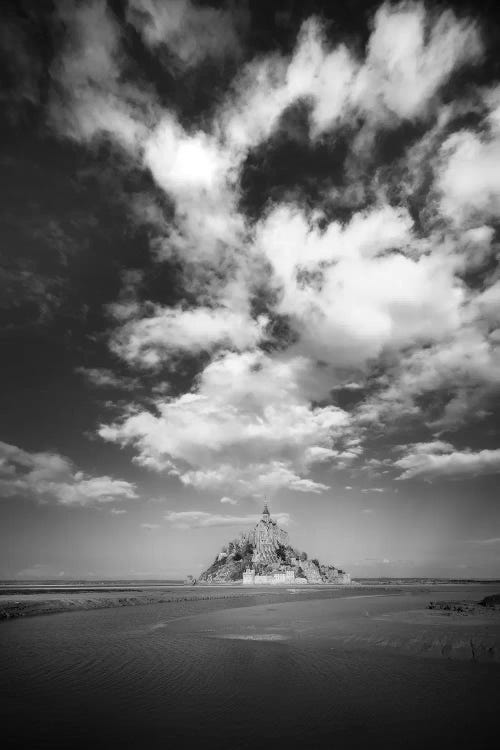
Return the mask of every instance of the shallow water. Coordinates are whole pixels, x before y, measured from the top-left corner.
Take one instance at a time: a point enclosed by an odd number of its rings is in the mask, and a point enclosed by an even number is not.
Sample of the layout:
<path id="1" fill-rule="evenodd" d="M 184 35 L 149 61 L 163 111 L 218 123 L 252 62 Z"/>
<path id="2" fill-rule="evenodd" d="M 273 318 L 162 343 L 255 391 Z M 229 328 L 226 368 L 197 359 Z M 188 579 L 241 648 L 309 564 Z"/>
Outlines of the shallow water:
<path id="1" fill-rule="evenodd" d="M 0 631 L 3 695 L 1 705 L 3 746 L 38 748 L 112 747 L 129 748 L 203 748 L 216 743 L 222 748 L 255 748 L 265 744 L 273 748 L 349 748 L 380 746 L 388 748 L 439 747 L 490 747 L 498 706 L 500 665 L 424 658 L 388 650 L 346 647 L 337 637 L 373 618 L 373 628 L 386 611 L 399 611 L 409 606 L 402 598 L 380 597 L 322 602 L 301 602 L 234 609 L 174 618 L 168 605 L 69 613 L 1 624 Z"/>

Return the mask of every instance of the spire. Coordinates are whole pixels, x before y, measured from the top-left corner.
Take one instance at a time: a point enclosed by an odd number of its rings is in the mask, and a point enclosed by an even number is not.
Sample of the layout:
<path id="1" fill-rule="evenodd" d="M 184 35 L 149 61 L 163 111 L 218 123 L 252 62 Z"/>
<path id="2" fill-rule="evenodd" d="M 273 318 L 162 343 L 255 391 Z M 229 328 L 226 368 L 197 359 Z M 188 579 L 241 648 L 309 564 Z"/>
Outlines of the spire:
<path id="1" fill-rule="evenodd" d="M 264 506 L 264 509 L 262 515 L 264 519 L 269 520 L 270 518 L 270 513 L 268 508 L 267 501 Z"/>

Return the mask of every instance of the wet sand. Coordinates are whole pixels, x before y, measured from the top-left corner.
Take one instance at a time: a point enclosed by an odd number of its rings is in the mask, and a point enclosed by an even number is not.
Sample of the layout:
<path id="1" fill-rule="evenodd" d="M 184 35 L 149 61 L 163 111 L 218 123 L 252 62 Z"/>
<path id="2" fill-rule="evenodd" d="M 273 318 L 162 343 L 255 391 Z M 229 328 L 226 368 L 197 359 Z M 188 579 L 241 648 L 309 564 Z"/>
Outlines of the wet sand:
<path id="1" fill-rule="evenodd" d="M 415 584 L 404 586 L 399 585 L 338 587 L 325 585 L 301 587 L 223 585 L 219 586 L 157 585 L 139 586 L 129 585 L 101 586 L 0 586 L 0 620 L 76 611 L 166 604 L 173 619 L 191 612 L 195 614 L 220 611 L 234 610 L 233 617 L 247 619 L 255 616 L 238 610 L 262 604 L 266 608 L 258 616 L 271 617 L 268 627 L 274 627 L 269 605 L 288 605 L 282 611 L 282 616 L 294 621 L 298 612 L 305 612 L 314 620 L 309 629 L 318 635 L 325 627 L 331 638 L 336 638 L 345 645 L 399 644 L 399 648 L 414 649 L 411 633 L 416 629 L 418 638 L 431 645 L 417 649 L 434 653 L 440 649 L 457 656 L 461 648 L 465 654 L 471 651 L 472 631 L 480 633 L 481 642 L 494 659 L 498 659 L 499 649 L 495 639 L 500 628 L 500 611 L 476 607 L 460 612 L 426 609 L 432 600 L 478 603 L 484 596 L 497 593 L 499 585 L 453 585 L 423 586 Z M 452 642 L 443 637 L 443 630 L 453 632 Z M 358 603 L 365 599 L 371 601 L 362 606 Z M 469 646 L 464 644 L 469 636 Z"/>
<path id="2" fill-rule="evenodd" d="M 75 598 L 77 608 L 98 602 L 87 610 L 8 620 L 0 624 L 0 660 L 7 689 L 0 707 L 4 746 L 15 748 L 30 747 L 65 750 L 69 747 L 186 748 L 227 745 L 242 750 L 252 750 L 264 740 L 276 750 L 385 747 L 393 749 L 430 747 L 486 749 L 492 747 L 498 724 L 500 619 L 497 612 L 476 607 L 461 611 L 427 608 L 431 601 L 477 602 L 498 589 L 484 586 L 406 587 L 331 589 L 327 587 L 287 588 L 175 588 L 153 591 L 128 590 L 67 593 L 35 594 L 46 602 Z M 145 604 L 120 609 L 119 598 Z"/>
<path id="3" fill-rule="evenodd" d="M 500 610 L 475 606 L 463 612 L 428 609 L 430 599 L 428 591 L 385 592 L 364 590 L 342 597 L 319 598 L 309 601 L 279 602 L 254 606 L 248 610 L 233 608 L 172 622 L 170 626 L 174 631 L 232 640 L 279 641 L 300 641 L 301 645 L 348 650 L 375 650 L 427 657 L 500 663 Z M 472 588 L 459 591 L 461 601 L 476 602 L 481 599 L 482 591 Z M 457 590 L 440 591 L 441 599 L 452 601 L 457 600 Z"/>
<path id="4" fill-rule="evenodd" d="M 170 587 L 88 587 L 2 590 L 0 597 L 0 620 L 73 611 L 155 605 L 166 605 L 167 620 L 175 630 L 205 634 L 209 637 L 231 639 L 269 641 L 298 640 L 348 649 L 382 649 L 386 651 L 450 659 L 500 662 L 500 610 L 476 606 L 483 597 L 497 591 L 488 586 L 451 585 L 434 587 L 409 586 L 339 587 L 318 586 L 298 587 L 257 587 L 245 588 L 241 586 L 211 587 L 181 586 Z M 465 605 L 463 611 L 427 608 L 438 598 L 444 602 L 460 602 Z"/>
<path id="5" fill-rule="evenodd" d="M 67 612 L 130 606 L 142 606 L 160 604 L 169 604 L 174 605 L 187 602 L 206 602 L 209 610 L 216 608 L 228 600 L 233 600 L 233 606 L 251 606 L 260 601 L 264 602 L 293 601 L 299 599 L 327 598 L 356 595 L 363 589 L 359 587 L 310 586 L 303 588 L 254 586 L 247 588 L 241 585 L 201 586 L 178 585 L 174 586 L 149 586 L 145 587 L 129 586 L 88 586 L 62 587 L 58 586 L 0 587 L 0 620 Z M 400 591 L 399 587 L 387 588 L 388 593 L 396 594 Z"/>

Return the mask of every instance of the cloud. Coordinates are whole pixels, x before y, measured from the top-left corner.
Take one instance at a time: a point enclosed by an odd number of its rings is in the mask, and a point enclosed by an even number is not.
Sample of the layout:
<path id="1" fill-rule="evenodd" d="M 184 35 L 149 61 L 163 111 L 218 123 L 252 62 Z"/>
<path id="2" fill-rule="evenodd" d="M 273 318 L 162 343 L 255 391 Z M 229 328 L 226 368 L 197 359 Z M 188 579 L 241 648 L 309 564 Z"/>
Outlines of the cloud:
<path id="1" fill-rule="evenodd" d="M 76 372 L 84 376 L 87 381 L 93 386 L 107 388 L 116 388 L 126 390 L 134 390 L 137 386 L 137 381 L 136 379 L 123 376 L 119 376 L 111 370 L 104 368 L 95 368 L 77 367 Z"/>
<path id="2" fill-rule="evenodd" d="M 295 102 L 305 100 L 310 106 L 313 138 L 344 123 L 351 125 L 359 115 L 364 116 L 371 127 L 397 127 L 400 120 L 426 118 L 439 90 L 454 71 L 465 65 L 478 63 L 483 53 L 483 46 L 477 26 L 469 20 L 460 20 L 449 10 L 436 14 L 428 12 L 422 3 L 403 3 L 396 5 L 385 3 L 376 11 L 365 60 L 361 59 L 343 43 L 329 50 L 324 27 L 317 17 L 308 18 L 302 25 L 292 57 L 288 60 L 276 55 L 250 62 L 236 83 L 237 95 L 224 110 L 222 121 L 230 143 L 237 148 L 245 150 L 268 138 L 276 127 L 282 113 Z"/>
<path id="3" fill-rule="evenodd" d="M 187 260 L 231 264 L 231 257 L 226 258 L 226 249 L 240 246 L 245 228 L 243 218 L 237 209 L 238 192 L 236 188 L 239 169 L 243 156 L 226 147 L 220 137 L 215 133 L 198 130 L 191 132 L 184 129 L 175 116 L 167 112 L 161 116 L 155 126 L 148 131 L 142 142 L 142 160 L 145 167 L 149 169 L 158 186 L 170 197 L 175 207 L 175 225 L 166 232 L 158 244 L 157 250 L 159 258 L 168 258 L 176 254 Z"/>
<path id="4" fill-rule="evenodd" d="M 225 504 L 235 505 L 238 504 L 238 501 L 232 498 L 227 496 L 222 496 L 224 497 L 220 498 L 220 503 Z"/>
<path id="5" fill-rule="evenodd" d="M 317 494 L 329 489 L 328 485 L 301 476 L 290 467 L 290 462 L 269 461 L 260 463 L 247 463 L 237 466 L 226 464 L 219 464 L 216 468 L 189 470 L 179 476 L 184 484 L 192 486 L 198 489 L 217 489 L 228 487 L 238 494 L 259 496 L 271 494 L 281 488 L 286 488 L 292 491 Z"/>
<path id="6" fill-rule="evenodd" d="M 119 77 L 126 63 L 120 27 L 103 2 L 95 1 L 70 11 L 63 5 L 59 10 L 67 30 L 67 43 L 53 67 L 53 77 L 66 93 L 64 105 L 54 104 L 55 119 L 65 132 L 87 140 L 97 135 L 110 134 L 150 171 L 158 184 L 176 204 L 176 222 L 158 244 L 162 257 L 175 253 L 219 260 L 224 247 L 241 244 L 246 223 L 238 210 L 238 179 L 248 152 L 271 135 L 285 109 L 302 100 L 310 101 L 313 134 L 322 132 L 341 122 L 355 120 L 360 111 L 371 114 L 373 123 L 382 120 L 384 127 L 398 122 L 397 117 L 387 118 L 387 110 L 403 118 L 418 113 L 455 68 L 477 59 L 482 49 L 475 25 L 457 20 L 449 10 L 434 19 L 421 5 L 384 6 L 377 12 L 365 62 L 358 61 L 344 44 L 328 50 L 325 31 L 319 19 L 312 17 L 303 23 L 293 55 L 288 59 L 272 55 L 249 62 L 205 129 L 185 129 L 173 113 L 160 107 L 152 90 Z M 165 4 L 146 0 L 129 3 L 128 21 L 136 25 L 149 45 L 167 44 L 184 64 L 193 64 L 211 51 L 224 54 L 233 44 L 232 22 L 237 16 L 207 7 L 200 8 L 184 0 Z M 390 41 L 395 28 L 403 43 L 396 45 Z M 428 26 L 432 27 L 427 44 L 425 39 Z"/>
<path id="7" fill-rule="evenodd" d="M 117 515 L 126 514 L 128 510 L 124 509 L 113 508 L 110 510 L 110 514 L 113 515 Z"/>
<path id="8" fill-rule="evenodd" d="M 436 441 L 428 443 L 417 443 L 413 445 L 404 447 L 406 452 L 404 456 L 394 462 L 394 466 L 404 471 L 397 479 L 404 480 L 416 477 L 427 479 L 432 479 L 441 477 L 454 478 L 500 473 L 500 449 L 491 450 L 487 449 L 478 451 L 466 450 L 459 451 L 454 449 L 452 444 L 441 441 Z"/>
<path id="9" fill-rule="evenodd" d="M 187 68 L 195 67 L 207 59 L 219 60 L 228 56 L 237 57 L 241 54 L 240 34 L 246 26 L 247 17 L 246 12 L 198 5 L 188 0 L 129 0 L 127 8 L 127 19 L 139 32 L 147 45 L 156 51 L 164 46 L 173 57 L 177 65 Z"/>
<path id="10" fill-rule="evenodd" d="M 255 525 L 259 519 L 259 515 L 234 516 L 215 514 L 203 511 L 194 510 L 178 512 L 170 511 L 165 516 L 165 520 L 176 527 L 185 529 L 190 528 L 225 527 L 246 527 Z M 279 513 L 272 516 L 281 526 L 287 526 L 290 521 L 290 517 L 288 513 Z"/>
<path id="11" fill-rule="evenodd" d="M 386 206 L 354 214 L 347 226 L 332 221 L 323 232 L 297 207 L 281 206 L 270 213 L 257 227 L 257 244 L 272 266 L 279 299 L 277 310 L 290 318 L 300 338 L 299 348 L 303 353 L 339 366 L 361 367 L 388 348 L 398 350 L 415 343 L 440 340 L 457 329 L 459 322 L 459 309 L 464 297 L 462 282 L 454 277 L 454 260 L 439 251 L 421 247 L 412 234 L 412 222 L 407 211 Z"/>
<path id="12" fill-rule="evenodd" d="M 161 525 L 156 523 L 141 523 L 140 525 L 141 527 L 149 530 L 153 530 L 161 528 Z"/>
<path id="13" fill-rule="evenodd" d="M 440 14 L 429 12 L 422 3 L 409 2 L 396 5 L 384 3 L 375 14 L 373 31 L 368 42 L 368 54 L 356 81 L 353 96 L 357 104 L 373 117 L 390 122 L 391 118 L 406 119 L 415 119 L 426 116 L 433 98 L 452 73 L 464 65 L 479 61 L 483 53 L 483 47 L 478 29 L 474 23 L 467 19 L 458 19 L 451 10 L 445 10 Z"/>
<path id="14" fill-rule="evenodd" d="M 500 161 L 500 87 L 497 87 L 486 96 L 486 103 L 490 105 L 482 124 L 482 132 L 475 132 L 471 130 L 461 130 L 449 136 L 441 148 L 441 166 L 438 174 L 437 187 L 441 194 L 441 206 L 443 213 L 449 217 L 451 221 L 460 225 L 474 220 L 497 217 L 500 210 L 500 179 L 495 165 Z"/>
<path id="15" fill-rule="evenodd" d="M 328 50 L 323 27 L 319 19 L 313 17 L 303 22 L 292 57 L 288 59 L 275 53 L 252 60 L 240 73 L 234 83 L 232 96 L 222 105 L 218 114 L 218 127 L 225 135 L 229 147 L 240 157 L 260 143 L 267 140 L 278 126 L 280 118 L 287 108 L 300 101 L 306 101 L 311 109 L 312 132 L 315 136 L 341 122 L 345 116 L 352 84 L 360 66 L 348 48 L 341 44 L 333 50 Z"/>
<path id="16" fill-rule="evenodd" d="M 144 134 L 143 120 L 150 108 L 150 101 L 143 91 L 121 80 L 121 72 L 124 59 L 120 27 L 104 0 L 92 0 L 81 4 L 60 2 L 56 5 L 55 19 L 64 31 L 63 44 L 53 62 L 50 73 L 53 84 L 50 113 L 52 122 L 59 131 L 70 137 L 88 142 L 97 135 L 109 134 L 127 149 L 135 150 Z"/>
<path id="17" fill-rule="evenodd" d="M 112 425 L 103 425 L 99 432 L 102 438 L 123 445 L 134 445 L 139 464 L 160 471 L 168 471 L 176 475 L 186 484 L 201 488 L 226 488 L 242 494 L 286 487 L 294 490 L 316 492 L 326 489 L 326 485 L 304 477 L 312 465 L 335 457 L 339 453 L 332 450 L 333 443 L 342 436 L 348 427 L 348 414 L 336 406 L 312 407 L 309 402 L 307 392 L 315 383 L 315 374 L 307 360 L 300 359 L 279 361 L 256 351 L 242 354 L 225 354 L 210 363 L 200 375 L 196 391 L 173 399 L 156 401 L 154 414 L 148 411 L 139 411 Z"/>
<path id="18" fill-rule="evenodd" d="M 58 454 L 46 452 L 30 453 L 10 444 L 0 442 L 0 495 L 4 497 L 22 496 L 42 502 L 54 501 L 59 504 L 84 506 L 138 498 L 135 485 L 123 480 L 117 480 L 107 476 L 92 477 L 76 470 L 70 460 Z"/>
<path id="19" fill-rule="evenodd" d="M 151 232 L 151 263 L 159 269 L 176 264 L 175 303 L 159 302 L 143 277 L 125 280 L 120 300 L 109 306 L 109 349 L 132 369 L 164 378 L 145 406 L 130 401 L 115 422 L 99 427 L 102 439 L 133 449 L 135 462 L 202 491 L 208 489 L 238 497 L 286 489 L 313 494 L 327 490 L 320 467 L 355 468 L 371 434 L 408 416 L 435 429 L 447 429 L 484 414 L 499 388 L 500 300 L 497 275 L 490 273 L 497 251 L 494 222 L 499 210 L 496 165 L 500 116 L 498 89 L 472 85 L 473 93 L 444 89 L 460 71 L 481 63 L 485 44 L 475 21 L 414 2 L 381 5 L 373 16 L 365 49 L 349 41 L 331 43 L 327 26 L 314 15 L 303 22 L 291 53 L 267 52 L 246 60 L 226 89 L 218 87 L 208 107 L 191 119 L 177 102 L 163 99 L 145 79 L 140 60 L 126 56 L 132 25 L 154 58 L 180 89 L 202 61 L 238 58 L 245 19 L 233 10 L 185 1 L 130 0 L 124 21 L 103 2 L 94 1 L 69 9 L 61 3 L 57 14 L 64 23 L 63 44 L 53 63 L 52 118 L 60 132 L 88 144 L 98 138 L 111 139 L 122 148 L 132 167 L 154 181 L 156 190 L 132 197 L 132 212 Z M 253 176 L 268 176 L 269 165 L 284 143 L 291 111 L 301 106 L 307 114 L 295 146 L 308 158 L 289 164 L 293 178 L 281 190 L 271 189 L 263 211 L 252 217 Z M 474 459 L 484 471 L 492 457 L 436 446 L 412 448 L 399 460 L 402 476 L 447 475 Z M 311 181 L 302 164 L 338 149 L 338 174 Z M 120 378 L 107 369 L 81 370 L 92 384 L 133 390 L 139 380 Z M 384 150 L 391 131 L 390 148 L 398 153 L 388 160 Z"/>
<path id="20" fill-rule="evenodd" d="M 255 321 L 246 313 L 224 308 L 212 309 L 201 306 L 191 310 L 157 307 L 146 317 L 134 317 L 115 330 L 110 345 L 112 351 L 128 362 L 146 367 L 154 367 L 171 356 L 172 352 L 185 352 L 196 354 L 226 345 L 241 350 L 254 347 L 262 336 L 266 318 L 262 317 Z"/>

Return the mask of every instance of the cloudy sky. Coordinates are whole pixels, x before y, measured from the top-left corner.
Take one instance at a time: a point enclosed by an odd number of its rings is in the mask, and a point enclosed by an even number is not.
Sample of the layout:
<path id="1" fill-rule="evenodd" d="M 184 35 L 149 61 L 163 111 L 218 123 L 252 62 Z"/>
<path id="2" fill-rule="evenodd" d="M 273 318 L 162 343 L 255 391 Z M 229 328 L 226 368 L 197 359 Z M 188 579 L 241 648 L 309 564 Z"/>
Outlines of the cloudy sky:
<path id="1" fill-rule="evenodd" d="M 213 3 L 175 0 L 17 2 L 3 3 L 1 30 L 1 310 L 0 577 L 174 577 L 201 572 L 224 541 L 252 525 L 266 498 L 299 548 L 359 575 L 500 576 L 500 404 L 500 288 L 498 231 L 500 210 L 500 22 L 493 5 L 349 2 Z"/>

